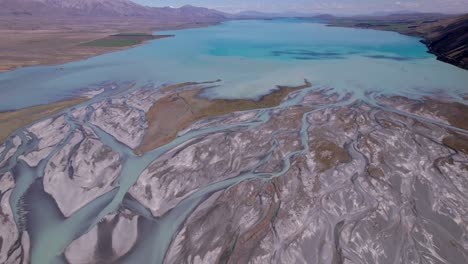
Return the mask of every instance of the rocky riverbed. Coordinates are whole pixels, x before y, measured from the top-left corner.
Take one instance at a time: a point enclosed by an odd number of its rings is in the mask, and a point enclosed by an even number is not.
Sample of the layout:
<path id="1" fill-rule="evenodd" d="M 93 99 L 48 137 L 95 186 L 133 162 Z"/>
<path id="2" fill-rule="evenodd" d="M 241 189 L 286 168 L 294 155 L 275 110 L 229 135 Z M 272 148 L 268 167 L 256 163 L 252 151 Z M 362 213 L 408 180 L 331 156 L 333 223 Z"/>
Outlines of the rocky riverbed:
<path id="1" fill-rule="evenodd" d="M 18 130 L 0 146 L 0 251 L 0 263 L 83 263 L 235 263 L 466 263 L 468 259 L 468 133 L 466 125 L 468 107 L 462 98 L 410 98 L 369 93 L 363 98 L 312 85 L 306 81 L 303 87 L 281 87 L 258 100 L 210 101 L 202 97 L 200 92 L 218 82 L 192 83 L 160 87 L 156 86 L 132 87 L 124 91 L 100 94 L 91 100 Z M 172 101 L 171 110 L 161 115 L 157 110 Z"/>

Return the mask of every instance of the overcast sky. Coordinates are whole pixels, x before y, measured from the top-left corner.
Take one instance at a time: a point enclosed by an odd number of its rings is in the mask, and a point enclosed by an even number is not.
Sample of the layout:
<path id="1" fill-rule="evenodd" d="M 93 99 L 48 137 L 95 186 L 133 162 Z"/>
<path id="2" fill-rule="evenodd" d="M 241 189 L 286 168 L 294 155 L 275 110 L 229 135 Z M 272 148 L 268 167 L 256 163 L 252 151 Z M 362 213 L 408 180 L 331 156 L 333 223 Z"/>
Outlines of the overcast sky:
<path id="1" fill-rule="evenodd" d="M 424 12 L 436 12 L 457 13 L 468 12 L 468 0 L 327 0 L 233 0 L 131 0 L 138 3 L 151 6 L 172 6 L 177 7 L 188 4 L 212 8 L 228 12 L 235 12 L 249 10 L 254 10 L 266 12 L 291 11 L 343 14 L 357 14 L 370 13 L 378 11 L 393 11 L 408 10 Z"/>

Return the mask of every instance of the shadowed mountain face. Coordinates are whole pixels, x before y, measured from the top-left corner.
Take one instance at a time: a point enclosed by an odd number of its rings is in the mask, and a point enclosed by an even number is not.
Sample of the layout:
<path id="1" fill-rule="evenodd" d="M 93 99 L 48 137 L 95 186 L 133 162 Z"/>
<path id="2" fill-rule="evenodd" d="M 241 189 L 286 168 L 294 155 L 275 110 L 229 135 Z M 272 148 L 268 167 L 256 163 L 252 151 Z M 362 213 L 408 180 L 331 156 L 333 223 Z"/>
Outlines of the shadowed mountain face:
<path id="1" fill-rule="evenodd" d="M 440 25 L 436 25 L 433 29 L 433 33 L 427 37 L 425 43 L 429 48 L 431 52 L 438 56 L 438 59 L 454 64 L 462 68 L 468 69 L 468 14 L 453 20 L 451 20 L 447 23 L 441 23 Z"/>
<path id="2" fill-rule="evenodd" d="M 0 15 L 31 16 L 50 16 L 54 17 L 61 16 L 77 16 L 110 17 L 131 17 L 154 18 L 169 20 L 177 19 L 192 20 L 198 20 L 202 19 L 217 20 L 225 19 L 227 14 L 214 10 L 191 6 L 184 6 L 180 8 L 159 8 L 142 6 L 128 0 L 0 0 Z"/>

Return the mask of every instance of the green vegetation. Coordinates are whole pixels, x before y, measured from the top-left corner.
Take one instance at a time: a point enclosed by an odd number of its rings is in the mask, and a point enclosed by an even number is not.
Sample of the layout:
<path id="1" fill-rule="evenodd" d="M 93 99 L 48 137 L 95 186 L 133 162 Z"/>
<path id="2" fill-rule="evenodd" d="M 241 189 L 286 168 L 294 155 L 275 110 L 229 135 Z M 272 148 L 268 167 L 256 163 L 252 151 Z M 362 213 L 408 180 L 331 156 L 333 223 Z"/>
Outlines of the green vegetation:
<path id="1" fill-rule="evenodd" d="M 197 89 L 177 91 L 158 100 L 149 110 L 146 114 L 146 118 L 148 122 L 148 129 L 143 141 L 139 147 L 135 149 L 135 153 L 139 155 L 157 148 L 173 140 L 177 137 L 177 133 L 195 122 L 204 118 L 225 115 L 233 112 L 274 107 L 280 104 L 285 97 L 291 92 L 309 87 L 311 87 L 311 83 L 306 80 L 304 85 L 294 87 L 280 86 L 275 90 L 269 94 L 262 97 L 258 100 L 242 99 L 233 100 L 221 99 L 208 100 L 199 96 L 204 88 Z M 195 83 L 191 82 L 166 87 L 163 91 L 170 92 L 177 88 L 183 87 Z"/>
<path id="2" fill-rule="evenodd" d="M 118 39 L 114 40 L 110 39 L 99 39 L 101 40 L 97 40 L 82 44 L 82 46 L 102 47 L 121 47 L 137 45 L 141 43 L 141 41 L 133 40 Z"/>
<path id="3" fill-rule="evenodd" d="M 315 153 L 316 155 L 315 159 L 320 163 L 319 171 L 321 172 L 325 171 L 339 164 L 339 163 L 343 163 L 349 161 L 350 157 L 344 148 L 337 145 L 333 142 L 326 139 L 318 138 L 320 139 L 310 141 L 309 146 Z"/>
<path id="4" fill-rule="evenodd" d="M 145 33 L 118 33 L 120 34 L 111 35 L 114 36 L 148 36 L 152 37 L 153 35 Z"/>
<path id="5" fill-rule="evenodd" d="M 9 112 L 4 112 L 0 113 L 0 144 L 11 134 L 18 129 L 25 126 L 30 124 L 40 119 L 60 112 L 68 108 L 83 102 L 87 100 L 86 98 L 77 98 L 44 105 L 41 105 Z"/>
<path id="6" fill-rule="evenodd" d="M 459 152 L 463 153 L 468 154 L 468 138 L 466 137 L 464 137 L 458 134 L 453 134 L 455 135 L 446 136 L 443 140 L 443 144 Z"/>
<path id="7" fill-rule="evenodd" d="M 81 44 L 81 46 L 96 47 L 124 47 L 138 45 L 146 41 L 150 40 L 163 38 L 167 37 L 171 37 L 171 35 L 154 35 L 143 33 L 118 33 L 120 34 L 111 35 L 107 37 L 84 43 Z"/>

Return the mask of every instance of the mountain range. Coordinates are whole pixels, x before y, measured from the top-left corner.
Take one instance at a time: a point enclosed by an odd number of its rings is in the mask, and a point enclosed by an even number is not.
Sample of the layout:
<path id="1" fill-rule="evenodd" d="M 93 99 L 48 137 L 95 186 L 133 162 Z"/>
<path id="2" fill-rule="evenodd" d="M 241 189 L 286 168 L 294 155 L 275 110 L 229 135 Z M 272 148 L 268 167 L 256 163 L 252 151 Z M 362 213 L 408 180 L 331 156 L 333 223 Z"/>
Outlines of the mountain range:
<path id="1" fill-rule="evenodd" d="M 46 17 L 110 17 L 114 18 L 123 17 L 130 17 L 169 20 L 182 19 L 185 21 L 194 21 L 221 20 L 229 18 L 230 15 L 216 10 L 188 5 L 179 8 L 165 7 L 151 7 L 143 6 L 128 0 L 0 0 L 0 15 L 7 16 L 23 16 Z"/>
<path id="2" fill-rule="evenodd" d="M 297 12 L 277 12 L 273 13 L 256 11 L 252 10 L 253 11 L 243 11 L 236 14 L 238 17 L 243 18 L 277 18 L 298 17 L 312 17 L 316 16 L 321 15 L 321 13 L 317 13 Z"/>

